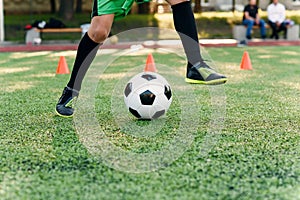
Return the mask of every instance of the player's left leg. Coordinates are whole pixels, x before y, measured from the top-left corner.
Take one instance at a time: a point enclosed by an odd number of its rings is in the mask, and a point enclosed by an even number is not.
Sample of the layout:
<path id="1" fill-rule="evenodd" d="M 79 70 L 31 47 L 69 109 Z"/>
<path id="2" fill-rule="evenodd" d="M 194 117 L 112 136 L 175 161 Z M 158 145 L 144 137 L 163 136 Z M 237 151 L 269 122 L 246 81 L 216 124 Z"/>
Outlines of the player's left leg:
<path id="1" fill-rule="evenodd" d="M 200 52 L 200 48 L 198 38 L 198 34 L 195 21 L 194 15 L 191 7 L 191 3 L 186 0 L 166 0 L 171 6 L 173 11 L 173 15 L 174 25 L 176 30 L 179 34 L 187 57 L 188 63 L 187 67 L 186 82 L 190 83 L 207 84 L 222 84 L 226 82 L 227 78 L 223 75 L 216 72 L 207 65 L 202 58 Z"/>

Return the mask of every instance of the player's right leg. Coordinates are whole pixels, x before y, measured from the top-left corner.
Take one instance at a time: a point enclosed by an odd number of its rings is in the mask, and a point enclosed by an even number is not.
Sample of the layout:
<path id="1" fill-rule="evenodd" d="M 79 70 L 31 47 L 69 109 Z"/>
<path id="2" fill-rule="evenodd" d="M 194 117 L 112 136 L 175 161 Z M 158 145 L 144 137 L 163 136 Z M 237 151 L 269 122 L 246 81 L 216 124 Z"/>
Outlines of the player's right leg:
<path id="1" fill-rule="evenodd" d="M 108 37 L 114 18 L 114 14 L 107 14 L 99 16 L 94 16 L 91 21 L 91 25 L 87 33 L 83 37 L 80 42 L 78 48 L 77 53 L 72 71 L 70 79 L 67 85 L 64 89 L 62 94 L 56 106 L 56 112 L 59 116 L 66 117 L 72 117 L 74 110 L 73 106 L 81 88 L 82 81 L 97 52 L 101 43 Z"/>

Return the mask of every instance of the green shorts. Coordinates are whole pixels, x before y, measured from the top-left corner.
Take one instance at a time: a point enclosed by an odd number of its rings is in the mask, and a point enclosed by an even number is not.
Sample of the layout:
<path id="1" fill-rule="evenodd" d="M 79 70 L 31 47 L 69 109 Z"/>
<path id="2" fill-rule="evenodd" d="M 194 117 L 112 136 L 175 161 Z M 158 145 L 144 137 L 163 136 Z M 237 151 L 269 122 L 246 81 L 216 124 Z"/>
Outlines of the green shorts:
<path id="1" fill-rule="evenodd" d="M 152 1 L 150 0 L 94 0 L 93 6 L 92 17 L 97 16 L 99 16 L 107 14 L 115 14 L 115 20 L 124 17 L 128 14 L 131 9 L 132 5 L 134 2 L 135 1 L 138 3 L 142 3 Z"/>

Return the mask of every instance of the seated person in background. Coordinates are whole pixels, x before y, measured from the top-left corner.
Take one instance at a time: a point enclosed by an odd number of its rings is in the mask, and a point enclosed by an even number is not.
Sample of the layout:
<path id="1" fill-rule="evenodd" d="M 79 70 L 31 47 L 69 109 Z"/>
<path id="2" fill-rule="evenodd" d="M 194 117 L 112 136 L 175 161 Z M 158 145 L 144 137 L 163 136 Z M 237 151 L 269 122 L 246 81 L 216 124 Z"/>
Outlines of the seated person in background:
<path id="1" fill-rule="evenodd" d="M 266 37 L 266 31 L 265 24 L 264 20 L 260 19 L 258 12 L 258 7 L 256 4 L 256 0 L 249 0 L 249 4 L 245 6 L 244 10 L 243 21 L 243 25 L 247 26 L 246 37 L 247 39 L 251 39 L 251 35 L 252 29 L 254 25 L 258 25 L 260 26 L 260 30 L 261 36 L 264 40 Z"/>
<path id="2" fill-rule="evenodd" d="M 286 38 L 287 29 L 287 25 L 285 23 L 285 6 L 282 4 L 277 1 L 279 0 L 272 0 L 272 2 L 267 8 L 268 18 L 268 22 L 270 26 L 272 29 L 272 33 L 271 38 L 279 39 L 278 33 L 282 31 L 284 31 L 284 38 Z"/>

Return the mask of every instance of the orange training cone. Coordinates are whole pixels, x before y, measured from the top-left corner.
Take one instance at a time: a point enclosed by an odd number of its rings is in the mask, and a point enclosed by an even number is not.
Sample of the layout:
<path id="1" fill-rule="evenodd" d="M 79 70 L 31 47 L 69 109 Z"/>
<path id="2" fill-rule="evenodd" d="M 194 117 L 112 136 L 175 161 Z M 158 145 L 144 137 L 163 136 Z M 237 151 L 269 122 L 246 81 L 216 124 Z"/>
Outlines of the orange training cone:
<path id="1" fill-rule="evenodd" d="M 70 72 L 68 68 L 68 66 L 66 60 L 64 56 L 61 56 L 56 70 L 56 74 L 69 74 Z"/>
<path id="2" fill-rule="evenodd" d="M 150 53 L 149 53 L 146 61 L 146 65 L 144 69 L 145 72 L 157 72 L 157 71 L 154 60 L 153 55 Z"/>
<path id="3" fill-rule="evenodd" d="M 247 51 L 245 51 L 243 55 L 242 60 L 240 65 L 240 69 L 245 70 L 252 70 L 252 66 L 251 62 L 250 57 Z"/>

